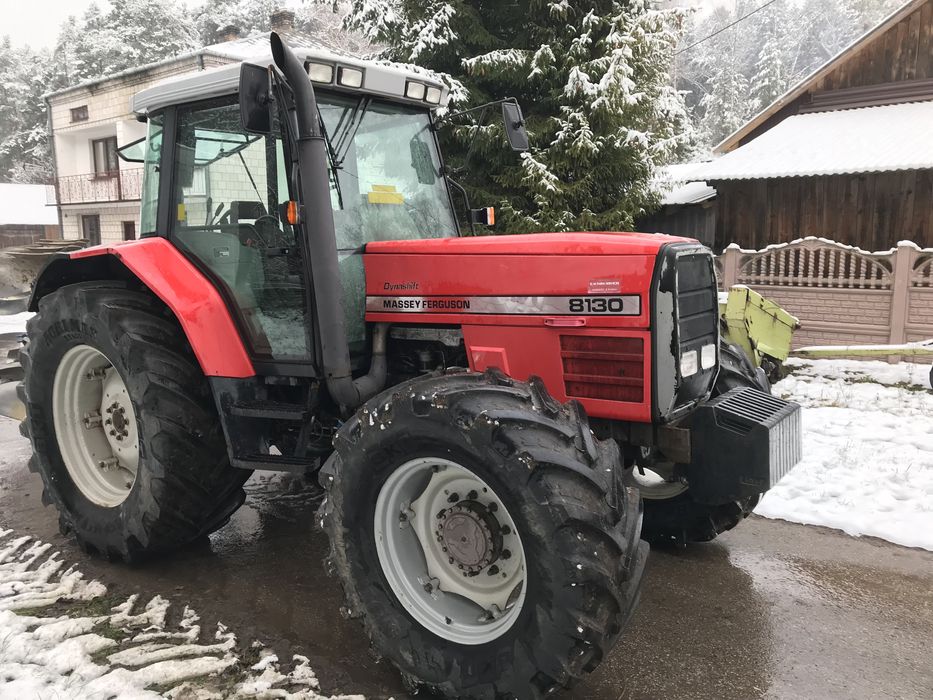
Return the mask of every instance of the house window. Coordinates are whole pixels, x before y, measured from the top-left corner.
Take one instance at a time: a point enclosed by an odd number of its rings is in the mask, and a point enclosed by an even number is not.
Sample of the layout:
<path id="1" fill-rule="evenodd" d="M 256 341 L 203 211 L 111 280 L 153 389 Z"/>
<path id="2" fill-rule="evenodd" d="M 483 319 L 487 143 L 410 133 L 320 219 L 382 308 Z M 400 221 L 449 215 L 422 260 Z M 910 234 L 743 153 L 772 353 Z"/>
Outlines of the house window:
<path id="1" fill-rule="evenodd" d="M 136 226 L 135 221 L 125 221 L 122 223 L 123 229 L 123 240 L 127 241 L 136 240 Z"/>
<path id="2" fill-rule="evenodd" d="M 117 141 L 116 137 L 110 137 L 91 141 L 93 158 L 94 174 L 98 176 L 106 176 L 114 174 L 119 169 L 117 150 Z"/>
<path id="3" fill-rule="evenodd" d="M 78 122 L 87 121 L 89 117 L 88 116 L 88 105 L 83 105 L 75 108 L 71 108 L 70 112 L 71 116 L 71 123 Z"/>
<path id="4" fill-rule="evenodd" d="M 90 245 L 99 245 L 101 242 L 100 215 L 82 215 L 81 220 L 83 237 L 89 241 Z"/>

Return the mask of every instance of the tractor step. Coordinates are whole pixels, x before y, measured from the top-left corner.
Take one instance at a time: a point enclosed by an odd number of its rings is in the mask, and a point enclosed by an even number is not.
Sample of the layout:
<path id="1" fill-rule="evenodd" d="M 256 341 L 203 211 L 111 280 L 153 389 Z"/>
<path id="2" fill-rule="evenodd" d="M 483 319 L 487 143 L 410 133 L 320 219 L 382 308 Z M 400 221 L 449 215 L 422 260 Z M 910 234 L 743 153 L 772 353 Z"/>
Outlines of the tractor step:
<path id="1" fill-rule="evenodd" d="M 308 416 L 308 411 L 304 406 L 284 402 L 264 401 L 251 401 L 249 402 L 237 402 L 231 405 L 229 410 L 231 415 L 249 418 L 292 421 L 304 421 Z"/>
<path id="2" fill-rule="evenodd" d="M 305 474 L 316 466 L 315 460 L 276 455 L 262 454 L 247 454 L 230 458 L 231 465 L 237 468 L 255 470 L 283 471 L 298 474 Z"/>

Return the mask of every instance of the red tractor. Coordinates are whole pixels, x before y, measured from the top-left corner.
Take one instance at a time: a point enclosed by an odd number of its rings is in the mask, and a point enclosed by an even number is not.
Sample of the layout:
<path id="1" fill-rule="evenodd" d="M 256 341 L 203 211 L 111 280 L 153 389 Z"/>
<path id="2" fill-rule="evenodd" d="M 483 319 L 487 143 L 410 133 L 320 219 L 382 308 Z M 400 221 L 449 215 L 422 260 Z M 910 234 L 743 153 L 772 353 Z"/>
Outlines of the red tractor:
<path id="1" fill-rule="evenodd" d="M 707 540 L 737 524 L 800 456 L 799 409 L 775 397 L 741 353 L 721 343 L 712 254 L 693 240 L 660 235 L 592 233 L 462 237 L 437 143 L 433 110 L 447 100 L 444 85 L 419 72 L 316 52 L 295 53 L 272 34 L 272 60 L 185 75 L 138 93 L 133 108 L 148 125 L 148 137 L 123 149 L 123 157 L 144 164 L 140 240 L 63 254 L 50 262 L 35 283 L 21 394 L 29 415 L 22 428 L 35 449 L 30 465 L 44 479 L 44 501 L 58 507 L 61 526 L 90 551 L 125 561 L 176 549 L 221 527 L 244 501 L 243 483 L 253 470 L 318 471 L 326 496 L 318 517 L 331 542 L 330 567 L 342 581 L 350 614 L 361 619 L 378 653 L 392 661 L 408 681 L 455 698 L 538 697 L 569 685 L 596 667 L 619 637 L 636 603 L 649 542 Z M 517 103 L 504 101 L 505 126 L 513 147 L 528 147 Z"/>

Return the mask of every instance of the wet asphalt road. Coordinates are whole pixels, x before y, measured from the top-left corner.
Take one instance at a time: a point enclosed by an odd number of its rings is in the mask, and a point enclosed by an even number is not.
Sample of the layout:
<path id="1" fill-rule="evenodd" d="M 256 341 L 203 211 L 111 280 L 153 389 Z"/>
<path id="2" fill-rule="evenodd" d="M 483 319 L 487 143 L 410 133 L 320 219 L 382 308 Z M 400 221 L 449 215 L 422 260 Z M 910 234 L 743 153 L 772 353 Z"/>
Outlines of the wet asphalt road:
<path id="1" fill-rule="evenodd" d="M 694 698 L 738 699 L 759 698 L 933 698 L 933 553 L 901 548 L 875 540 L 857 540 L 832 531 L 754 517 L 716 542 L 677 552 L 653 551 L 648 566 L 641 603 L 628 634 L 593 676 L 574 690 L 571 697 L 598 700 Z M 58 533 L 56 513 L 42 506 L 40 480 L 25 469 L 29 448 L 10 419 L 0 418 L 0 524 L 55 544 L 67 561 L 77 562 L 86 575 L 102 580 L 117 598 L 138 592 L 192 605 L 205 619 L 225 622 L 245 644 L 256 638 L 275 648 L 281 658 L 296 652 L 309 656 L 326 692 L 360 692 L 372 697 L 407 697 L 395 671 L 371 658 L 358 623 L 341 618 L 339 586 L 322 571 L 326 538 L 312 526 L 318 495 L 301 481 L 281 476 L 254 478 L 248 483 L 249 500 L 229 524 L 208 541 L 170 557 L 134 569 L 88 557 Z"/>

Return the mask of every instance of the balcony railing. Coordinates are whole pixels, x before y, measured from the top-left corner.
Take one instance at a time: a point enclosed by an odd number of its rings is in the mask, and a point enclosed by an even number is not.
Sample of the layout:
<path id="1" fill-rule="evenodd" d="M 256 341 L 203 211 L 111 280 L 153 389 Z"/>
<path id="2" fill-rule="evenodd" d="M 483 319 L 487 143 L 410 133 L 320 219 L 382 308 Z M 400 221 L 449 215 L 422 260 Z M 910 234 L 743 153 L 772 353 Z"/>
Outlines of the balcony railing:
<path id="1" fill-rule="evenodd" d="M 64 176 L 57 178 L 58 204 L 68 204 L 125 201 L 139 200 L 141 196 L 142 176 L 143 168 L 106 172 Z M 54 192 L 52 192 L 49 204 L 54 204 Z"/>

